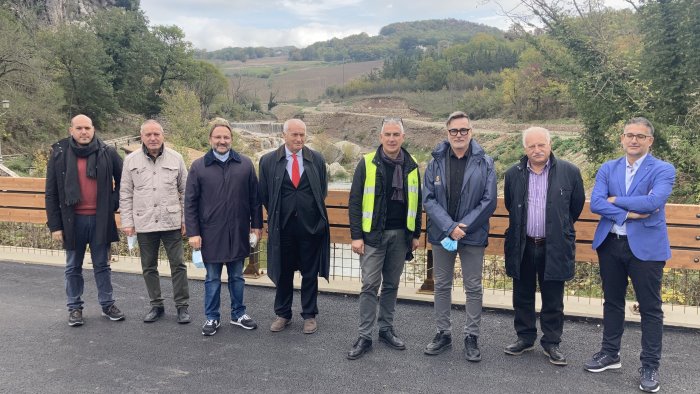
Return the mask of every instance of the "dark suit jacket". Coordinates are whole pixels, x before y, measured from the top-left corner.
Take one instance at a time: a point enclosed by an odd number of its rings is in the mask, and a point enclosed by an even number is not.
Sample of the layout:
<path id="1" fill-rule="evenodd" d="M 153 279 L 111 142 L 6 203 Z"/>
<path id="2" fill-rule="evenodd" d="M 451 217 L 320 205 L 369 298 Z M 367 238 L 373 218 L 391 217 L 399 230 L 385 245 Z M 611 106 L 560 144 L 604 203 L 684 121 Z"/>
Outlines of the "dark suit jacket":
<path id="1" fill-rule="evenodd" d="M 283 144 L 277 150 L 268 153 L 261 157 L 259 164 L 259 194 L 261 201 L 267 212 L 268 228 L 267 262 L 268 274 L 273 283 L 277 284 L 281 271 L 281 257 L 282 253 L 280 240 L 282 227 L 280 220 L 281 190 L 287 164 L 285 148 Z M 325 160 L 321 154 L 304 146 L 302 152 L 304 172 L 308 178 L 321 219 L 325 222 L 324 239 L 318 247 L 322 250 L 319 254 L 319 276 L 329 279 L 330 257 L 330 235 L 329 222 L 325 204 L 325 199 L 327 195 L 327 181 Z"/>
<path id="2" fill-rule="evenodd" d="M 551 153 L 548 181 L 545 227 L 546 247 L 544 279 L 562 281 L 573 279 L 575 272 L 575 233 L 574 224 L 578 219 L 585 202 L 585 195 L 582 178 L 579 169 L 569 162 L 557 159 Z M 527 223 L 529 172 L 527 168 L 528 157 L 524 156 L 520 162 L 509 169 L 505 174 L 504 195 L 505 205 L 509 213 L 509 226 L 506 232 L 505 245 L 505 260 L 507 274 L 516 279 L 520 279 L 520 268 L 525 248 Z"/>

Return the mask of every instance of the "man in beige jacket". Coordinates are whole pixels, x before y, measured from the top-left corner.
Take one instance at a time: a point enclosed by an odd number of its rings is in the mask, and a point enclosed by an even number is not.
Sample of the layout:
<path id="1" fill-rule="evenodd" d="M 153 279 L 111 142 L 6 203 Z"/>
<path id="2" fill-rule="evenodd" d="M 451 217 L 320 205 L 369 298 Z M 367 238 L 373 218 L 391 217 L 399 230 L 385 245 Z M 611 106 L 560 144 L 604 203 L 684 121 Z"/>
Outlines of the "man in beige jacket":
<path id="1" fill-rule="evenodd" d="M 161 125 L 154 120 L 147 120 L 141 127 L 142 149 L 133 152 L 125 158 L 121 181 L 120 202 L 122 231 L 129 237 L 137 236 L 140 251 L 143 274 L 150 300 L 151 308 L 144 318 L 145 323 L 155 322 L 164 315 L 164 300 L 161 295 L 160 280 L 157 267 L 159 246 L 162 241 L 170 263 L 174 298 L 177 309 L 177 322 L 183 324 L 191 322 L 188 312 L 189 293 L 182 238 L 185 233 L 185 226 L 183 218 L 183 206 L 187 172 L 183 158 L 180 154 L 164 145 L 164 133 Z"/>

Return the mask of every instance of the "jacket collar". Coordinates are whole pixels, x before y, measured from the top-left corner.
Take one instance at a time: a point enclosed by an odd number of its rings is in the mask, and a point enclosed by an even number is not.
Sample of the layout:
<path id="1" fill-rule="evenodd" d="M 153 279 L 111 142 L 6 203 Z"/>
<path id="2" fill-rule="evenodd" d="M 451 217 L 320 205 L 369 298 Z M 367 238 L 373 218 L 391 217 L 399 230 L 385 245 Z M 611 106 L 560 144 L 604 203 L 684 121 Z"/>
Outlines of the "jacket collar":
<path id="1" fill-rule="evenodd" d="M 522 171 L 527 169 L 528 158 L 527 155 L 523 155 L 517 165 L 518 170 Z M 556 166 L 557 159 L 556 158 L 553 152 L 550 153 L 549 162 L 549 167 L 550 169 Z"/>
<path id="2" fill-rule="evenodd" d="M 417 163 L 415 161 L 412 156 L 404 147 L 400 147 L 404 154 L 404 168 L 407 173 L 413 170 L 413 168 L 417 167 Z M 376 151 L 375 155 L 373 159 L 373 163 L 379 167 L 383 168 L 380 150 L 383 148 L 380 144 Z"/>
<path id="3" fill-rule="evenodd" d="M 307 146 L 303 146 L 302 151 L 302 156 L 303 160 L 313 163 L 313 155 L 311 151 Z M 275 152 L 276 161 L 279 161 L 283 159 L 286 159 L 286 153 L 285 146 L 283 143 Z"/>
<path id="4" fill-rule="evenodd" d="M 204 158 L 204 162 L 205 166 L 209 166 L 218 161 L 214 155 L 212 149 L 211 149 L 205 154 Z M 226 163 L 228 163 L 231 161 L 235 161 L 239 163 L 241 162 L 241 158 L 240 156 L 235 150 L 231 149 L 229 157 Z"/>
<path id="5" fill-rule="evenodd" d="M 147 157 L 153 159 L 155 159 L 150 156 L 148 149 L 144 143 L 142 143 L 142 150 Z M 165 146 L 165 144 L 163 143 L 160 148 L 158 153 L 156 157 L 156 159 L 161 156 L 164 152 Z"/>
<path id="6" fill-rule="evenodd" d="M 450 148 L 449 140 L 443 140 L 436 146 L 431 155 L 436 159 L 441 159 L 446 158 Z M 470 142 L 469 151 L 470 156 L 483 156 L 485 153 L 482 147 L 478 144 L 476 140 L 472 139 Z"/>

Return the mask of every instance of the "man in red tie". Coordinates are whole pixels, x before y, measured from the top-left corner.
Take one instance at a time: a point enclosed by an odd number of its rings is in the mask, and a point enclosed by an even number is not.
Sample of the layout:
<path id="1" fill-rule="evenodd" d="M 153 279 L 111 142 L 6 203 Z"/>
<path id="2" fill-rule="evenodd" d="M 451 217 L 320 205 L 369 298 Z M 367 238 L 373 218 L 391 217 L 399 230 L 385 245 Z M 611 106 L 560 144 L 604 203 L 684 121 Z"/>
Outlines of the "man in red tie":
<path id="1" fill-rule="evenodd" d="M 304 320 L 303 331 L 306 335 L 317 331 L 317 311 L 318 275 L 328 279 L 330 260 L 330 241 L 329 224 L 325 203 L 327 192 L 326 162 L 321 154 L 305 146 L 306 126 L 300 119 L 290 119 L 284 123 L 283 130 L 284 145 L 262 157 L 259 164 L 259 196 L 267 212 L 268 228 L 267 262 L 268 275 L 277 287 L 274 306 L 276 317 L 269 329 L 273 332 L 283 331 L 292 321 L 293 279 L 296 270 L 301 271 L 301 315 Z"/>

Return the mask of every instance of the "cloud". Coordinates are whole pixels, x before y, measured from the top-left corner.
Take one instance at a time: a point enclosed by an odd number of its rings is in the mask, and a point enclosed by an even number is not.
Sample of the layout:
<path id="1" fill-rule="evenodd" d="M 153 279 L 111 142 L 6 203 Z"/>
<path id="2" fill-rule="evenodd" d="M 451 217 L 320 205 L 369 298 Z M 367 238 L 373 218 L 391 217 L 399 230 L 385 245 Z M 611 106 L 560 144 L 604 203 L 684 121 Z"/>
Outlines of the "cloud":
<path id="1" fill-rule="evenodd" d="M 316 20 L 320 20 L 324 18 L 327 13 L 338 10 L 343 8 L 355 6 L 363 2 L 363 0 L 281 0 L 280 4 L 290 12 L 305 19 Z"/>
<path id="2" fill-rule="evenodd" d="M 176 24 L 186 30 L 186 39 L 192 42 L 195 47 L 212 50 L 228 47 L 234 47 L 261 46 L 272 47 L 292 45 L 299 47 L 304 47 L 319 41 L 325 41 L 335 37 L 343 37 L 364 32 L 378 33 L 380 26 L 342 26 L 330 25 L 313 22 L 286 29 L 266 28 L 252 28 L 229 23 L 218 19 L 206 18 L 195 18 L 181 17 Z"/>
<path id="3" fill-rule="evenodd" d="M 395 22 L 452 18 L 470 21 L 507 29 L 511 23 L 503 11 L 511 11 L 520 4 L 520 0 L 452 0 L 406 1 L 399 3 L 394 0 L 201 0 L 195 2 L 188 0 L 141 0 L 140 5 L 153 25 L 176 25 L 181 27 L 195 47 L 213 50 L 228 46 L 277 46 L 294 45 L 300 47 L 335 37 L 340 38 L 363 32 L 375 36 L 381 27 Z M 606 5 L 616 8 L 629 7 L 625 0 L 605 0 Z M 521 6 L 517 11 L 525 11 Z"/>

